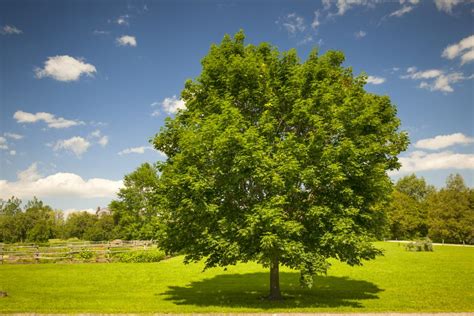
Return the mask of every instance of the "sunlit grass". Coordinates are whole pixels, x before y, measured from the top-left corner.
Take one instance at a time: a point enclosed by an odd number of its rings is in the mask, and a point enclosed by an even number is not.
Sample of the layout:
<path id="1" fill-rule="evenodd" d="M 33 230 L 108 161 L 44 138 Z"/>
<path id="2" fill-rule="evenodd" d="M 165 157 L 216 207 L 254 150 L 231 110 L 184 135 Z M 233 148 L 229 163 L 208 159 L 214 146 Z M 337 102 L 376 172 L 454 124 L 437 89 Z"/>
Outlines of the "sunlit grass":
<path id="1" fill-rule="evenodd" d="M 231 266 L 225 271 L 221 268 L 212 269 L 202 272 L 203 264 L 182 265 L 182 256 L 158 263 L 130 264 L 121 263 L 105 264 L 53 264 L 7 265 L 0 266 L 0 291 L 8 292 L 8 297 L 0 299 L 0 312 L 32 312 L 55 313 L 92 312 L 100 313 L 201 312 L 298 312 L 371 312 L 376 311 L 397 312 L 474 311 L 474 248 L 438 246 L 433 253 L 423 252 L 406 252 L 402 244 L 377 243 L 386 250 L 385 255 L 360 267 L 351 267 L 335 262 L 326 277 L 317 277 L 313 289 L 302 289 L 299 285 L 299 273 L 286 269 L 281 270 L 281 287 L 286 299 L 281 302 L 269 302 L 261 299 L 268 291 L 268 271 L 253 263 Z"/>

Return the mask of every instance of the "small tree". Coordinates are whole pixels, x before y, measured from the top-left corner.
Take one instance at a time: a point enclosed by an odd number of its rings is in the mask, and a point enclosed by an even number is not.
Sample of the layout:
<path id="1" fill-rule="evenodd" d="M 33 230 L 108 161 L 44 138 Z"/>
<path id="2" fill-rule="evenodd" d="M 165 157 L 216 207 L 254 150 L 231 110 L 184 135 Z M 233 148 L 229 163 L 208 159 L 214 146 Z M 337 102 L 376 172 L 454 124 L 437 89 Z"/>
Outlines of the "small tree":
<path id="1" fill-rule="evenodd" d="M 244 32 L 238 32 L 233 39 L 226 35 L 221 44 L 212 46 L 209 53 L 202 61 L 202 74 L 194 81 L 187 81 L 182 96 L 187 108 L 168 121 L 154 140 L 155 147 L 167 154 L 168 159 L 159 165 L 160 172 L 159 192 L 164 198 L 161 215 L 165 228 L 162 245 L 169 252 L 185 252 L 185 262 L 206 258 L 206 267 L 224 266 L 253 260 L 270 268 L 270 299 L 280 299 L 279 265 L 301 270 L 301 283 L 311 286 L 313 274 L 325 272 L 329 265 L 327 259 L 334 258 L 355 266 L 382 253 L 370 243 L 380 226 L 385 202 L 392 185 L 385 171 L 400 167 L 396 156 L 407 147 L 407 134 L 398 132 L 399 120 L 389 98 L 368 93 L 364 89 L 366 75 L 354 77 L 350 68 L 343 68 L 344 54 L 332 50 L 320 57 L 314 49 L 305 63 L 301 63 L 294 49 L 283 53 L 267 43 L 244 46 Z"/>

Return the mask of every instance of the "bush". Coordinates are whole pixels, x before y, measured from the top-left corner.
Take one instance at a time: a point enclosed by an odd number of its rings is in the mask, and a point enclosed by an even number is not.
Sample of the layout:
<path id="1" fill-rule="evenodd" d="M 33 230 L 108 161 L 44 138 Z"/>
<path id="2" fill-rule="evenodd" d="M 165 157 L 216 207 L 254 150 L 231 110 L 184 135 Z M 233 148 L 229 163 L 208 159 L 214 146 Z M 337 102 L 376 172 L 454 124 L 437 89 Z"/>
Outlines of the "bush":
<path id="1" fill-rule="evenodd" d="M 422 251 L 432 252 L 433 250 L 432 241 L 428 238 L 424 238 L 424 239 L 411 242 L 406 245 L 406 250 L 409 251 L 421 252 Z"/>
<path id="2" fill-rule="evenodd" d="M 119 262 L 132 263 L 141 263 L 158 262 L 164 259 L 166 256 L 164 252 L 160 250 L 143 250 L 139 251 L 134 251 L 117 254 L 116 257 Z"/>
<path id="3" fill-rule="evenodd" d="M 94 255 L 94 253 L 90 250 L 84 248 L 84 249 L 81 250 L 78 255 L 79 255 L 80 258 L 84 260 L 88 260 L 92 258 Z"/>

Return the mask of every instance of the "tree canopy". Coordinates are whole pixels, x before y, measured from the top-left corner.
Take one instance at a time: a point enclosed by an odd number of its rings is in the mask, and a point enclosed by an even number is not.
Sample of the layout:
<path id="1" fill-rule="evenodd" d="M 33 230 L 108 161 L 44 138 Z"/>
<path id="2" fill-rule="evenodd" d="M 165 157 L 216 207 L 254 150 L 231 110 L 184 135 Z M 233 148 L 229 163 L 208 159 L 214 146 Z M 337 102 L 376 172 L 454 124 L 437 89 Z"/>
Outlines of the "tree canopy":
<path id="1" fill-rule="evenodd" d="M 279 299 L 278 266 L 284 265 L 301 271 L 302 283 L 311 286 L 313 274 L 326 271 L 329 258 L 335 258 L 354 266 L 381 253 L 369 242 L 376 234 L 383 216 L 383 206 L 392 186 L 386 171 L 400 167 L 396 156 L 407 147 L 407 134 L 398 131 L 400 122 L 396 115 L 396 109 L 387 96 L 378 96 L 365 91 L 366 75 L 354 76 L 351 69 L 342 66 L 344 58 L 343 52 L 329 51 L 320 57 L 315 49 L 303 63 L 294 50 L 281 53 L 271 44 L 244 45 L 244 35 L 241 30 L 232 38 L 226 35 L 220 45 L 212 45 L 208 54 L 202 61 L 202 73 L 194 80 L 188 80 L 181 94 L 187 108 L 168 120 L 154 139 L 154 146 L 169 156 L 160 166 L 159 192 L 164 198 L 161 217 L 165 227 L 162 247 L 171 252 L 184 252 L 186 261 L 205 259 L 206 267 L 231 265 L 241 261 L 255 260 L 270 268 L 270 298 Z"/>

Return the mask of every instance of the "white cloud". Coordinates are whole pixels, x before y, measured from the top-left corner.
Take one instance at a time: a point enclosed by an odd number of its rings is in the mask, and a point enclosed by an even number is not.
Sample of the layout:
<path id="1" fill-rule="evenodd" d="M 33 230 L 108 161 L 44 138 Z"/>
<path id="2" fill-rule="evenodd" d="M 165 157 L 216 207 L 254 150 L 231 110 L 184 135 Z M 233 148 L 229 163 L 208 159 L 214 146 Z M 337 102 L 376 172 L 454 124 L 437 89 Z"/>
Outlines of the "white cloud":
<path id="1" fill-rule="evenodd" d="M 391 13 L 390 13 L 389 17 L 390 16 L 400 17 L 412 11 L 414 8 L 415 7 L 411 6 L 404 5 L 399 9 Z"/>
<path id="2" fill-rule="evenodd" d="M 178 112 L 179 110 L 187 108 L 186 107 L 184 100 L 178 99 L 175 95 L 170 98 L 165 98 L 162 102 L 162 107 L 165 112 L 169 114 L 173 114 Z"/>
<path id="3" fill-rule="evenodd" d="M 378 85 L 383 83 L 387 80 L 385 78 L 381 77 L 372 76 L 368 76 L 367 81 L 368 84 Z"/>
<path id="4" fill-rule="evenodd" d="M 462 145 L 469 144 L 474 142 L 474 137 L 469 137 L 461 133 L 455 133 L 448 135 L 439 135 L 433 138 L 423 139 L 416 142 L 414 146 L 417 148 L 425 149 L 434 150 L 440 149 L 460 144 Z"/>
<path id="5" fill-rule="evenodd" d="M 359 39 L 364 37 L 368 34 L 365 31 L 361 30 L 359 31 L 354 33 L 354 36 Z"/>
<path id="6" fill-rule="evenodd" d="M 343 15 L 349 10 L 356 6 L 374 7 L 377 4 L 382 2 L 378 0 L 322 0 L 325 9 L 330 9 L 334 4 L 337 9 L 337 15 Z"/>
<path id="7" fill-rule="evenodd" d="M 14 150 L 10 150 L 9 154 L 12 156 L 15 156 L 16 155 L 16 151 Z"/>
<path id="8" fill-rule="evenodd" d="M 146 150 L 154 150 L 154 148 L 150 146 L 143 146 L 139 147 L 135 147 L 129 148 L 123 150 L 118 153 L 119 155 L 132 154 L 132 153 L 139 154 L 144 154 Z"/>
<path id="9" fill-rule="evenodd" d="M 135 47 L 137 46 L 137 42 L 135 37 L 134 36 L 124 35 L 116 39 L 117 42 L 119 46 L 127 46 Z"/>
<path id="10" fill-rule="evenodd" d="M 95 35 L 107 35 L 111 33 L 108 31 L 98 30 L 94 30 L 93 33 Z"/>
<path id="11" fill-rule="evenodd" d="M 68 120 L 64 118 L 60 117 L 56 117 L 55 115 L 48 113 L 44 112 L 30 113 L 19 110 L 15 112 L 13 118 L 19 123 L 34 123 L 39 121 L 43 121 L 47 124 L 49 128 L 57 128 L 55 129 L 68 128 L 74 126 L 86 124 L 82 121 L 72 120 Z"/>
<path id="12" fill-rule="evenodd" d="M 442 70 L 434 69 L 423 71 L 417 71 L 416 67 L 408 67 L 406 75 L 401 76 L 402 79 L 423 80 L 431 80 L 431 82 L 425 81 L 420 82 L 419 87 L 425 89 L 432 91 L 439 91 L 447 93 L 454 91 L 452 84 L 462 81 L 472 79 L 474 76 L 465 77 L 462 73 L 458 72 L 446 73 Z"/>
<path id="13" fill-rule="evenodd" d="M 466 64 L 464 63 L 470 62 L 474 60 L 474 34 L 463 39 L 458 43 L 450 45 L 444 49 L 442 53 L 442 57 L 449 59 L 453 59 L 457 57 L 461 56 L 461 64 Z"/>
<path id="14" fill-rule="evenodd" d="M 15 140 L 19 140 L 23 138 L 24 138 L 24 136 L 19 134 L 13 133 L 12 133 L 6 132 L 8 133 L 4 133 L 4 136 L 11 138 Z"/>
<path id="15" fill-rule="evenodd" d="M 116 24 L 120 25 L 127 26 L 129 25 L 128 18 L 129 20 L 129 15 L 123 15 L 116 19 Z"/>
<path id="16" fill-rule="evenodd" d="M 419 2 L 419 0 L 400 0 L 400 4 L 409 3 L 415 5 L 417 5 Z"/>
<path id="17" fill-rule="evenodd" d="M 0 33 L 3 35 L 16 35 L 24 33 L 19 29 L 14 26 L 10 25 L 6 25 L 0 29 Z"/>
<path id="18" fill-rule="evenodd" d="M 113 198 L 123 185 L 122 180 L 116 181 L 106 179 L 96 178 L 85 180 L 78 175 L 71 173 L 58 173 L 44 177 L 38 173 L 37 164 L 33 163 L 29 168 L 18 173 L 18 181 L 11 182 L 4 180 L 0 180 L 0 198 L 7 198 L 14 196 L 21 198 L 30 198 L 34 196 L 43 197 L 61 197 L 102 198 Z"/>
<path id="19" fill-rule="evenodd" d="M 146 150 L 147 151 L 154 151 L 158 153 L 161 157 L 166 157 L 166 155 L 162 152 L 158 150 L 156 150 L 151 146 L 142 146 L 138 147 L 135 147 L 127 148 L 119 152 L 118 155 L 137 154 L 144 154 Z"/>
<path id="20" fill-rule="evenodd" d="M 79 59 L 66 55 L 57 56 L 49 57 L 44 64 L 44 69 L 39 68 L 35 69 L 36 78 L 50 77 L 56 80 L 66 82 L 73 81 L 77 81 L 82 75 L 86 75 L 91 77 L 97 72 L 95 66 L 91 64 L 85 63 L 83 59 L 79 58 Z"/>
<path id="21" fill-rule="evenodd" d="M 312 35 L 306 35 L 303 39 L 297 42 L 297 45 L 304 45 L 310 43 L 314 41 L 314 39 Z"/>
<path id="22" fill-rule="evenodd" d="M 318 10 L 314 12 L 314 18 L 311 24 L 311 28 L 314 30 L 316 30 L 320 25 L 321 24 L 319 18 L 320 20 L 320 14 L 319 10 Z"/>
<path id="23" fill-rule="evenodd" d="M 443 11 L 447 13 L 452 13 L 452 11 L 453 7 L 466 1 L 462 0 L 434 0 L 435 3 L 437 8 L 439 11 Z"/>
<path id="24" fill-rule="evenodd" d="M 90 142 L 85 139 L 81 137 L 76 136 L 69 139 L 57 141 L 53 148 L 54 151 L 64 150 L 72 152 L 78 157 L 79 157 L 84 153 L 87 151 L 90 146 Z"/>
<path id="25" fill-rule="evenodd" d="M 291 13 L 276 22 L 280 24 L 291 34 L 294 34 L 298 32 L 302 32 L 305 31 L 306 27 L 305 22 L 303 17 L 299 16 L 295 13 Z"/>
<path id="26" fill-rule="evenodd" d="M 402 166 L 398 171 L 392 171 L 388 174 L 392 175 L 397 174 L 411 173 L 421 171 L 451 169 L 474 169 L 474 154 L 463 154 L 446 151 L 435 153 L 428 153 L 421 151 L 415 151 L 404 157 L 400 157 L 399 160 Z"/>
<path id="27" fill-rule="evenodd" d="M 8 148 L 7 141 L 5 137 L 0 136 L 0 149 L 7 150 Z"/>
<path id="28" fill-rule="evenodd" d="M 108 136 L 101 136 L 103 137 L 99 138 L 98 143 L 103 147 L 105 147 L 108 143 L 109 139 Z"/>

